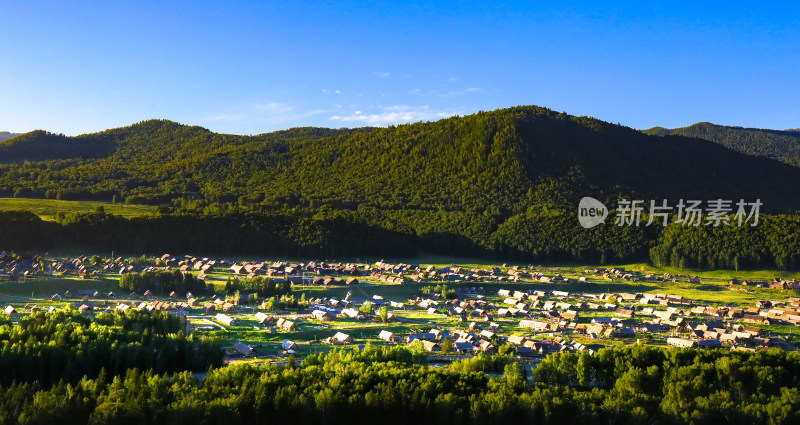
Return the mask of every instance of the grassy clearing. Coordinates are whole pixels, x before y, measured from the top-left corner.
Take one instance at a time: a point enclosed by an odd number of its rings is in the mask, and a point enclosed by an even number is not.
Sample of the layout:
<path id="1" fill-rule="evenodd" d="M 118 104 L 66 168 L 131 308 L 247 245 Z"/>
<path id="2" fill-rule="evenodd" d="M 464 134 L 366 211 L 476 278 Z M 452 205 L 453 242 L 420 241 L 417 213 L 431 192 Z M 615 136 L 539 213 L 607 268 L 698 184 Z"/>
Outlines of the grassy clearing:
<path id="1" fill-rule="evenodd" d="M 715 281 L 727 281 L 734 278 L 741 280 L 770 281 L 774 278 L 779 277 L 783 279 L 800 279 L 800 272 L 794 271 L 786 271 L 769 269 L 759 270 L 740 271 L 732 270 L 705 270 L 683 269 L 672 267 L 658 267 L 650 264 L 643 263 L 620 265 L 620 266 L 630 270 L 643 271 L 654 274 L 658 274 L 669 273 L 675 275 L 695 275 L 699 276 L 703 279 Z"/>
<path id="2" fill-rule="evenodd" d="M 67 289 L 75 293 L 79 290 L 85 290 L 94 289 L 102 293 L 115 292 L 120 292 L 119 279 L 112 277 L 107 277 L 96 279 L 87 279 L 60 277 L 38 277 L 16 282 L 5 281 L 0 283 L 0 301 L 17 302 L 23 298 L 31 302 L 49 301 L 51 296 L 56 293 L 63 294 Z"/>
<path id="3" fill-rule="evenodd" d="M 717 281 L 727 281 L 733 278 L 741 280 L 748 280 L 767 281 L 777 277 L 784 279 L 800 279 L 800 271 L 788 271 L 769 269 L 741 271 L 731 270 L 706 270 L 684 269 L 673 267 L 660 267 L 646 263 L 619 264 L 607 265 L 592 265 L 569 263 L 548 264 L 544 263 L 508 262 L 504 268 L 497 260 L 487 260 L 474 258 L 456 257 L 451 257 L 436 255 L 425 254 L 417 257 L 394 259 L 387 259 L 386 262 L 427 265 L 434 265 L 438 267 L 456 265 L 467 269 L 476 268 L 499 267 L 505 272 L 514 265 L 529 266 L 540 268 L 559 268 L 563 273 L 579 273 L 585 269 L 620 267 L 630 270 L 659 275 L 666 273 L 677 275 L 686 275 L 699 276 L 703 279 Z"/>
<path id="4" fill-rule="evenodd" d="M 30 211 L 37 215 L 44 220 L 51 221 L 55 220 L 55 215 L 59 212 L 69 213 L 74 212 L 88 212 L 93 211 L 98 207 L 102 206 L 107 213 L 118 215 L 125 217 L 135 217 L 145 215 L 151 212 L 153 207 L 142 205 L 127 205 L 119 203 L 88 201 L 69 201 L 46 199 L 10 198 L 0 198 L 0 211 Z"/>

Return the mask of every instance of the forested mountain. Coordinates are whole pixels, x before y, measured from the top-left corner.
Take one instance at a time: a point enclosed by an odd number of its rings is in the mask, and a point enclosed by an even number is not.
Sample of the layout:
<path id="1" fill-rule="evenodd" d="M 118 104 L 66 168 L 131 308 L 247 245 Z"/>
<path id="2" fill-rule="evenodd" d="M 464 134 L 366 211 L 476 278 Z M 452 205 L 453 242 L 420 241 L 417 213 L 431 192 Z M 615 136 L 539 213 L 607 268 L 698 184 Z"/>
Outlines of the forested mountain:
<path id="1" fill-rule="evenodd" d="M 19 136 L 20 134 L 15 133 L 11 133 L 7 131 L 0 131 L 0 142 Z"/>
<path id="2" fill-rule="evenodd" d="M 248 253 L 313 256 L 413 255 L 419 250 L 448 254 L 560 261 L 609 262 L 653 257 L 657 263 L 725 267 L 800 267 L 800 240 L 791 237 L 800 223 L 782 214 L 752 232 L 727 232 L 718 240 L 698 244 L 708 233 L 673 229 L 665 239 L 661 226 L 615 226 L 612 219 L 592 230 L 578 226 L 576 208 L 581 197 L 594 196 L 613 209 L 619 199 L 663 200 L 694 199 L 762 200 L 761 212 L 785 214 L 800 210 L 800 168 L 736 152 L 708 141 L 680 136 L 653 136 L 625 127 L 530 105 L 431 122 L 378 128 L 344 129 L 299 128 L 253 136 L 226 135 L 162 120 L 145 121 L 131 126 L 71 138 L 37 131 L 0 144 L 0 196 L 111 200 L 158 205 L 153 216 L 127 220 L 102 213 L 60 215 L 55 223 L 40 223 L 29 214 L 0 214 L 0 241 L 7 247 L 33 247 L 62 240 L 98 248 L 159 252 L 189 250 L 212 254 Z M 763 244 L 751 246 L 741 239 L 755 231 Z M 746 253 L 736 255 L 734 246 L 750 246 Z M 776 228 L 790 236 L 774 236 Z"/>
<path id="3" fill-rule="evenodd" d="M 101 158 L 113 152 L 115 147 L 114 143 L 97 137 L 88 137 L 80 136 L 76 138 L 67 137 L 62 134 L 55 134 L 40 130 L 32 131 L 0 143 L 0 161 L 5 162 L 38 161 L 55 160 L 65 158 Z"/>
<path id="4" fill-rule="evenodd" d="M 503 213 L 518 213 L 542 204 L 572 206 L 576 198 L 587 195 L 615 197 L 621 193 L 646 199 L 679 198 L 761 198 L 768 209 L 780 211 L 800 208 L 795 188 L 800 184 L 800 170 L 733 152 L 711 143 L 680 137 L 653 137 L 625 127 L 536 107 L 518 107 L 431 122 L 371 129 L 339 130 L 304 128 L 253 136 L 224 135 L 167 121 L 145 121 L 132 126 L 72 138 L 36 131 L 0 144 L 0 189 L 8 196 L 13 195 L 110 200 L 115 195 L 130 202 L 160 204 L 177 202 L 181 199 L 201 199 L 208 203 L 234 202 L 272 207 L 321 206 L 352 209 L 364 205 L 386 208 L 482 211 L 496 207 Z"/>
<path id="5" fill-rule="evenodd" d="M 644 133 L 652 135 L 676 135 L 707 140 L 720 144 L 730 149 L 750 155 L 774 159 L 795 166 L 800 166 L 800 129 L 790 129 L 781 131 L 775 130 L 736 127 L 716 125 L 708 122 L 700 122 L 687 127 L 672 129 L 659 127 L 643 130 Z"/>

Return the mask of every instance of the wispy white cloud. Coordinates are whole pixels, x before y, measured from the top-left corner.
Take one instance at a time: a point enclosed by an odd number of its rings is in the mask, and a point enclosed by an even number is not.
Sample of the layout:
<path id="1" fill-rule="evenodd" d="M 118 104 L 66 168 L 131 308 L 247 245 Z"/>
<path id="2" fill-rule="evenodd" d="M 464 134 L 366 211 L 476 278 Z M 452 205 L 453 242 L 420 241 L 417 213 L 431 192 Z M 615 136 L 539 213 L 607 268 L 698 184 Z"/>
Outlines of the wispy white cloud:
<path id="1" fill-rule="evenodd" d="M 486 91 L 482 88 L 472 87 L 468 87 L 463 89 L 446 91 L 432 90 L 423 90 L 419 88 L 414 88 L 408 91 L 408 94 L 424 97 L 435 96 L 443 98 L 451 98 L 464 95 L 482 93 Z"/>
<path id="2" fill-rule="evenodd" d="M 388 72 L 374 72 L 374 75 L 379 78 L 388 78 L 390 75 L 390 73 Z"/>
<path id="3" fill-rule="evenodd" d="M 373 126 L 384 126 L 392 124 L 399 124 L 442 119 L 459 114 L 459 112 L 452 111 L 434 110 L 427 105 L 422 106 L 394 105 L 393 106 L 379 107 L 377 112 L 368 113 L 358 110 L 346 115 L 335 115 L 330 117 L 331 120 L 346 123 L 361 123 Z"/>
<path id="4" fill-rule="evenodd" d="M 300 107 L 301 105 L 283 102 L 268 101 L 266 102 L 252 104 L 240 107 L 238 111 L 205 117 L 204 120 L 208 121 L 225 122 L 237 122 L 268 123 L 275 124 L 290 123 L 317 115 L 329 113 L 334 109 L 325 109 L 305 110 Z"/>
<path id="5" fill-rule="evenodd" d="M 267 103 L 256 104 L 252 105 L 252 108 L 258 111 L 260 111 L 266 114 L 285 114 L 293 112 L 296 108 L 294 106 L 287 103 L 277 102 L 265 102 Z"/>
<path id="6" fill-rule="evenodd" d="M 480 88 L 473 87 L 469 87 L 461 90 L 450 91 L 445 93 L 440 93 L 439 96 L 447 98 L 452 97 L 460 96 L 464 95 L 484 92 L 484 90 Z"/>
<path id="7" fill-rule="evenodd" d="M 208 121 L 240 121 L 246 117 L 242 114 L 220 114 L 220 115 L 205 117 L 204 119 Z"/>

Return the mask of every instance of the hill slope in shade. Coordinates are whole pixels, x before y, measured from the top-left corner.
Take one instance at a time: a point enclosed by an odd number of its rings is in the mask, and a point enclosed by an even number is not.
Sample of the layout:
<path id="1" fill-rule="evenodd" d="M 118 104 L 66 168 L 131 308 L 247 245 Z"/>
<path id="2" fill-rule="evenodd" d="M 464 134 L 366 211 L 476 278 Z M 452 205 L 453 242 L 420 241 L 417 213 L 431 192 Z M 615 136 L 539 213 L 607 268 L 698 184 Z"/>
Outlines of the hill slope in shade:
<path id="1" fill-rule="evenodd" d="M 0 191 L 7 195 L 109 200 L 113 197 L 141 203 L 169 203 L 179 199 L 200 199 L 208 203 L 235 203 L 250 207 L 320 207 L 354 209 L 360 206 L 416 210 L 478 211 L 504 216 L 524 212 L 531 207 L 572 209 L 582 195 L 612 200 L 622 195 L 639 199 L 762 199 L 766 209 L 781 211 L 799 209 L 800 169 L 762 158 L 745 155 L 708 141 L 673 135 L 653 136 L 618 125 L 532 106 L 505 109 L 423 123 L 387 127 L 339 130 L 303 128 L 252 136 L 227 135 L 163 120 L 146 121 L 131 126 L 69 138 L 37 130 L 0 145 Z"/>
<path id="2" fill-rule="evenodd" d="M 795 166 L 800 166 L 800 130 L 796 129 L 782 130 L 774 130 L 736 127 L 716 125 L 708 122 L 700 122 L 687 127 L 672 129 L 667 129 L 659 127 L 643 130 L 646 134 L 655 135 L 676 135 L 703 139 L 717 143 L 731 149 L 750 155 L 773 159 Z"/>
<path id="3" fill-rule="evenodd" d="M 0 131 L 0 142 L 14 138 L 20 135 L 21 134 L 15 133 L 11 133 L 7 131 Z"/>

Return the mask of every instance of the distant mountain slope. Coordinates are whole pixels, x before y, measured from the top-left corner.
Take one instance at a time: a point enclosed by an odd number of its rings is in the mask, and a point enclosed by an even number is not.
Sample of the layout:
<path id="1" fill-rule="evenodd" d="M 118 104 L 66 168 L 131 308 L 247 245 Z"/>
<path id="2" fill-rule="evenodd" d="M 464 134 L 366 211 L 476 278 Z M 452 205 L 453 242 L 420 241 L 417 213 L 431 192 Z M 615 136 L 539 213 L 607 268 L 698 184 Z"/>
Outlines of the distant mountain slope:
<path id="1" fill-rule="evenodd" d="M 734 150 L 751 155 L 774 159 L 795 166 L 800 166 L 800 130 L 794 129 L 781 131 L 775 130 L 722 126 L 706 122 L 700 122 L 687 127 L 672 129 L 659 127 L 643 130 L 646 134 L 655 135 L 676 135 L 697 138 L 712 141 Z"/>
<path id="2" fill-rule="evenodd" d="M 2 142 L 6 140 L 11 139 L 20 135 L 21 134 L 15 133 L 11 133 L 7 131 L 0 131 L 0 142 Z"/>
<path id="3" fill-rule="evenodd" d="M 505 215 L 523 213 L 532 206 L 571 210 L 582 195 L 610 199 L 625 196 L 643 199 L 763 199 L 766 209 L 782 211 L 799 209 L 800 169 L 761 158 L 744 155 L 710 142 L 678 136 L 654 137 L 629 128 L 532 106 L 511 108 L 430 122 L 379 128 L 340 130 L 305 128 L 251 136 L 226 135 L 162 120 L 145 121 L 131 126 L 70 138 L 36 131 L 0 145 L 0 190 L 7 195 L 60 197 L 64 199 L 123 199 L 143 203 L 169 203 L 184 199 L 200 199 L 207 203 L 232 203 L 247 207 L 328 207 L 354 209 L 363 205 L 386 209 L 466 211 Z"/>
<path id="4" fill-rule="evenodd" d="M 39 161 L 69 158 L 97 158 L 107 155 L 113 151 L 113 145 L 95 136 L 88 136 L 69 137 L 40 130 L 36 130 L 31 132 L 19 135 L 18 137 L 0 142 L 0 162 Z"/>
<path id="5" fill-rule="evenodd" d="M 35 161 L 114 158 L 120 160 L 131 161 L 164 163 L 174 159 L 199 155 L 227 146 L 235 146 L 253 140 L 268 140 L 273 141 L 297 138 L 315 139 L 370 130 L 368 129 L 346 129 L 340 130 L 310 127 L 294 128 L 253 137 L 222 134 L 217 134 L 198 126 L 189 126 L 166 120 L 148 120 L 125 127 L 106 130 L 102 132 L 71 137 L 39 130 L 19 135 L 17 138 L 0 143 L 0 163 L 16 163 L 22 161 Z"/>

